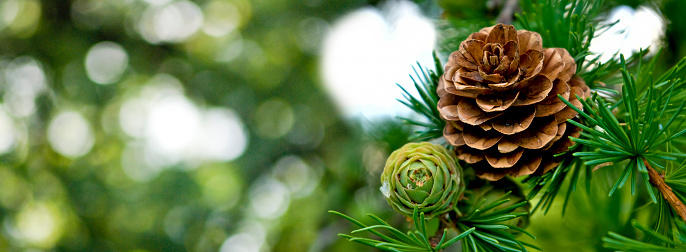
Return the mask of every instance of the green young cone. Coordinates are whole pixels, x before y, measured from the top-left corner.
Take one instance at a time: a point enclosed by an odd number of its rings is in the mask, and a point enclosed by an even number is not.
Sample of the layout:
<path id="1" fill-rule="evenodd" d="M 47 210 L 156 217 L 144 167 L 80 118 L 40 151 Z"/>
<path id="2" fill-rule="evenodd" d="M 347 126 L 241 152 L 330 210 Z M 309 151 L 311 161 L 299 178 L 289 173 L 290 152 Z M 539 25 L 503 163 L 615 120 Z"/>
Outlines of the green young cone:
<path id="1" fill-rule="evenodd" d="M 426 218 L 432 218 L 451 210 L 464 190 L 465 186 L 462 178 L 463 174 L 461 167 L 457 164 L 455 155 L 442 146 L 425 142 L 420 143 L 409 143 L 394 152 L 389 156 L 381 176 L 381 190 L 391 207 L 411 219 L 414 208 L 417 207 L 419 212 L 424 212 Z"/>

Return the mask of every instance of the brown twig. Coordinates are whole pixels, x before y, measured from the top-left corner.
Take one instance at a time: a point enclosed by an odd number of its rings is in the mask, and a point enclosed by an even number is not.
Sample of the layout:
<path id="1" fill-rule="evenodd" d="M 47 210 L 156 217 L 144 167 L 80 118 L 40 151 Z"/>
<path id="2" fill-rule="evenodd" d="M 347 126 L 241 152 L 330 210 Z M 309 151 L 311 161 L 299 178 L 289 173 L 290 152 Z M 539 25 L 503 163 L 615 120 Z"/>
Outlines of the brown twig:
<path id="1" fill-rule="evenodd" d="M 672 207 L 677 214 L 686 222 L 686 207 L 681 201 L 674 193 L 670 187 L 666 184 L 662 175 L 661 175 L 649 165 L 649 164 L 644 157 L 643 161 L 647 168 L 649 175 L 649 181 L 653 186 L 657 188 L 662 195 L 668 202 Z"/>
<path id="2" fill-rule="evenodd" d="M 499 23 L 507 24 L 511 24 L 513 19 L 513 16 L 518 6 L 518 0 L 506 0 L 502 9 L 496 20 Z"/>
<path id="3" fill-rule="evenodd" d="M 439 227 L 436 232 L 435 235 L 429 238 L 430 244 L 431 246 L 435 248 L 442 237 L 444 232 L 444 229 L 447 228 L 446 221 L 445 223 L 444 218 L 440 217 L 440 222 Z"/>
<path id="4" fill-rule="evenodd" d="M 439 217 L 440 222 L 439 227 L 436 232 L 435 235 L 430 238 L 430 245 L 435 248 L 442 237 L 444 233 L 444 229 L 452 229 L 457 230 L 454 222 L 451 221 L 443 217 Z M 451 213 L 455 213 L 453 212 L 451 211 Z"/>

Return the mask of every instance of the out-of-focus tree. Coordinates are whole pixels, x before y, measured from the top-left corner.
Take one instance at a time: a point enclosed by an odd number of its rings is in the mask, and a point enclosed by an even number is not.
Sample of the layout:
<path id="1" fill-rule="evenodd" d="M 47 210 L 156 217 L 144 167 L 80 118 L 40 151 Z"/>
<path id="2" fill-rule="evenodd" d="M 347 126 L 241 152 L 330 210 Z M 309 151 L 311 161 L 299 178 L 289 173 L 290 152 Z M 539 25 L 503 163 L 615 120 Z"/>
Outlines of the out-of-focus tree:
<path id="1" fill-rule="evenodd" d="M 238 251 L 273 248 L 278 251 L 306 251 L 316 240 L 328 204 L 343 205 L 351 203 L 351 190 L 363 175 L 343 171 L 357 169 L 357 164 L 348 164 L 344 155 L 357 155 L 352 130 L 341 120 L 318 81 L 318 61 L 322 39 L 333 20 L 351 9 L 367 4 L 363 1 L 331 1 L 309 0 L 301 2 L 254 0 L 73 0 L 0 0 L 0 95 L 0 139 L 0 223 L 0 250 L 37 249 L 75 251 Z M 325 196 L 338 191 L 337 199 Z"/>
<path id="2" fill-rule="evenodd" d="M 380 196 L 378 176 L 389 153 L 403 145 L 412 130 L 391 119 L 347 120 L 331 100 L 319 72 L 324 38 L 335 22 L 347 13 L 364 8 L 379 10 L 392 1 L 336 0 L 51 0 L 0 0 L 0 232 L 0 250 L 95 251 L 360 251 L 367 249 L 335 237 L 351 226 L 325 212 L 332 208 L 359 219 L 368 211 L 399 224 L 406 219 L 394 215 Z M 476 27 L 481 27 L 500 14 L 504 1 L 415 1 L 428 17 L 438 21 L 439 15 L 453 17 L 450 31 L 444 21 L 438 22 L 440 47 L 452 47 Z M 668 47 L 679 56 L 684 50 L 682 1 L 657 1 L 657 5 L 672 23 L 667 30 Z M 543 239 L 551 244 L 570 236 L 566 231 Z M 570 214 L 584 216 L 593 211 L 581 207 Z M 607 216 L 626 219 L 628 215 L 610 216 L 615 207 L 603 207 Z M 598 216 L 580 224 L 585 227 L 594 226 Z M 533 225 L 531 230 L 544 232 L 551 227 Z M 595 206 L 607 206 L 610 199 L 601 198 Z M 663 54 L 672 62 L 679 58 Z M 619 226 L 612 218 L 607 225 Z M 589 241 L 588 247 L 600 246 Z"/>

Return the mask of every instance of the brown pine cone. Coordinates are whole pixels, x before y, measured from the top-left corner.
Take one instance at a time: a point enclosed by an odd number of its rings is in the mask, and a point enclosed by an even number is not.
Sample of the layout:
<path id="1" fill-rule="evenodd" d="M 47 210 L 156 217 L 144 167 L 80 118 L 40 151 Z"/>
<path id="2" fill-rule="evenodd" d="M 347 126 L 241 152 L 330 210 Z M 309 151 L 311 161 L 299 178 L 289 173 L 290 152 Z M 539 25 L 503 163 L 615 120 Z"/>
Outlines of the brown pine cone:
<path id="1" fill-rule="evenodd" d="M 564 48 L 543 48 L 541 36 L 537 33 L 524 30 L 517 31 L 512 25 L 499 24 L 472 34 L 460 44 L 459 50 L 452 53 L 447 63 L 437 91 L 440 98 L 438 108 L 442 117 L 446 122 L 444 136 L 450 144 L 454 145 L 459 158 L 471 164 L 481 178 L 496 181 L 509 174 L 514 177 L 536 173 L 543 174 L 556 167 L 562 161 L 552 155 L 565 151 L 573 144 L 568 136 L 579 137 L 581 130 L 565 120 L 577 117 L 577 113 L 558 98 L 558 93 L 577 107 L 582 107 L 576 96 L 589 97 L 590 90 L 582 79 L 574 75 L 576 70 L 575 61 Z"/>

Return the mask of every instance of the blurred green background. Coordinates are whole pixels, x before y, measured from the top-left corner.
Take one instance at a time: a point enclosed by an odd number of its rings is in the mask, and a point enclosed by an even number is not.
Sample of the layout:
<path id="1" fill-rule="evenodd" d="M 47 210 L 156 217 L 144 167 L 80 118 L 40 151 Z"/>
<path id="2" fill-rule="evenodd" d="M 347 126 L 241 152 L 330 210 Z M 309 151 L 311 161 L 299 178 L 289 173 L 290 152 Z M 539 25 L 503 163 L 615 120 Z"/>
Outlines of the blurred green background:
<path id="1" fill-rule="evenodd" d="M 374 213 L 401 226 L 404 220 L 389 209 L 378 190 L 378 176 L 389 152 L 403 145 L 411 131 L 391 118 L 402 109 L 370 114 L 345 107 L 336 96 L 341 87 L 370 100 L 382 89 L 386 96 L 400 98 L 400 90 L 387 82 L 383 89 L 365 85 L 390 78 L 370 79 L 350 71 L 337 74 L 353 77 L 332 88 L 321 66 L 326 59 L 325 40 L 340 19 L 357 10 L 370 11 L 383 20 L 402 20 L 392 8 L 399 1 L 329 0 L 0 0 L 0 209 L 0 251 L 364 251 L 368 248 L 341 239 L 335 234 L 349 232 L 352 228 L 347 222 L 325 212 L 333 209 L 363 220 L 365 213 Z M 624 234 L 633 232 L 626 220 L 638 217 L 630 209 L 648 202 L 623 193 L 609 199 L 604 193 L 578 193 L 573 193 L 571 207 L 562 220 L 558 210 L 532 217 L 530 231 L 540 239 L 532 242 L 547 250 L 593 251 L 600 248 L 600 237 L 610 230 Z M 650 6 L 665 18 L 663 63 L 666 67 L 686 53 L 684 1 L 607 1 L 606 5 Z M 504 1 L 487 1 L 475 5 L 473 1 L 452 0 L 437 2 L 460 20 L 457 28 L 439 22 L 439 35 L 449 33 L 467 35 L 475 27 L 491 25 Z M 389 72 L 386 57 L 405 54 L 403 49 L 380 54 L 374 73 L 408 76 L 413 61 L 427 58 L 423 53 L 407 59 L 408 64 Z M 410 9 L 436 20 L 443 13 L 434 1 L 418 1 Z M 612 179 L 597 179 L 593 192 L 605 192 Z M 352 50 L 356 57 L 380 48 Z M 369 58 L 356 58 L 347 66 L 365 63 Z"/>

